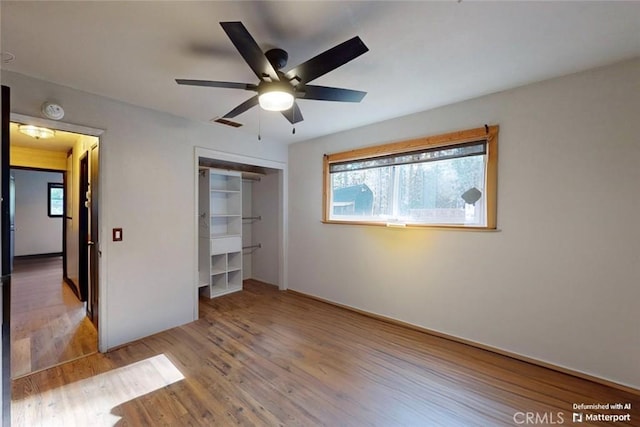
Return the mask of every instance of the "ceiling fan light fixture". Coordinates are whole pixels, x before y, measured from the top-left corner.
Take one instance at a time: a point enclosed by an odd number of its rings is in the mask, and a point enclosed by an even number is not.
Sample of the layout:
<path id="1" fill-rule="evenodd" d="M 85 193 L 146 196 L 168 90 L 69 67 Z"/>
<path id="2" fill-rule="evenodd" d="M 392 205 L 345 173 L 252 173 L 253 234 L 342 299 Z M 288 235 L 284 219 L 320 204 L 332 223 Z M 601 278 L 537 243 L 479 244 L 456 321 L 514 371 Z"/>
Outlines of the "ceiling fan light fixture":
<path id="1" fill-rule="evenodd" d="M 258 94 L 246 100 L 224 115 L 223 119 L 233 118 L 258 105 L 264 110 L 280 112 L 293 125 L 304 120 L 302 114 L 295 98 L 309 100 L 343 102 L 360 102 L 367 92 L 333 87 L 307 85 L 312 81 L 348 63 L 369 50 L 360 37 L 356 36 L 325 51 L 302 63 L 286 72 L 280 71 L 287 65 L 288 53 L 282 49 L 276 48 L 264 52 L 243 24 L 237 20 L 219 23 L 232 43 L 259 80 L 257 84 L 222 81 L 183 79 L 176 79 L 177 84 L 182 85 L 247 90 Z"/>
<path id="2" fill-rule="evenodd" d="M 24 125 L 19 125 L 19 131 L 22 133 L 37 139 L 44 139 L 53 138 L 55 135 L 55 131 L 47 128 L 30 125 L 26 125 L 22 124 Z"/>
<path id="3" fill-rule="evenodd" d="M 268 111 L 284 111 L 288 110 L 293 106 L 294 100 L 293 92 L 290 85 L 276 84 L 272 84 L 260 89 L 258 99 L 260 107 Z"/>

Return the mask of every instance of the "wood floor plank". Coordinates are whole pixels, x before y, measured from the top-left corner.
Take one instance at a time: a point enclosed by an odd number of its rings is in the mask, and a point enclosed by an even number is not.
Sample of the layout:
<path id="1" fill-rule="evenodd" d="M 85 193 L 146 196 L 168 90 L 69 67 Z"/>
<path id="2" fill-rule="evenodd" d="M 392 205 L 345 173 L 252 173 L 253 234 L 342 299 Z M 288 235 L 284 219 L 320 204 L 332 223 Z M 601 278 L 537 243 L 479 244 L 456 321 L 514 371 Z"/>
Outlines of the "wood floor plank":
<path id="1" fill-rule="evenodd" d="M 632 403 L 631 421 L 614 425 L 640 427 L 639 396 L 459 343 L 374 319 L 305 297 L 281 291 L 255 281 L 246 281 L 244 291 L 211 300 L 200 299 L 200 320 L 145 338 L 106 354 L 97 354 L 16 380 L 13 385 L 13 419 L 15 426 L 60 425 L 124 426 L 161 425 L 190 426 L 444 426 L 461 427 L 514 426 L 516 412 L 531 412 L 550 417 L 562 412 L 565 424 L 571 425 L 573 403 Z M 610 422 L 583 422 L 580 426 L 611 426 Z M 626 411 L 599 411 L 603 413 L 618 413 Z"/>

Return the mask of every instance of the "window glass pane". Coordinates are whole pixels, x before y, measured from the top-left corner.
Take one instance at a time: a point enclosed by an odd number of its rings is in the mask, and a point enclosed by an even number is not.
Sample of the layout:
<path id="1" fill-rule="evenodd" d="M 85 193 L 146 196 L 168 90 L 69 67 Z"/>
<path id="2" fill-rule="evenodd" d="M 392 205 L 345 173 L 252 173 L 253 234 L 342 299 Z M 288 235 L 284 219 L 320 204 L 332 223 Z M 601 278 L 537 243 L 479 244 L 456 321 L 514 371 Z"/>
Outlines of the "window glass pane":
<path id="1" fill-rule="evenodd" d="M 391 168 L 376 168 L 355 171 L 343 172 L 331 174 L 332 182 L 332 194 L 333 198 L 332 211 L 332 216 L 343 216 L 372 218 L 373 217 L 389 217 L 392 213 L 392 202 L 388 196 L 393 184 Z"/>
<path id="2" fill-rule="evenodd" d="M 464 157 L 431 160 L 419 163 L 412 163 L 353 170 L 331 173 L 332 199 L 330 218 L 337 220 L 386 221 L 396 221 L 412 223 L 445 224 L 462 224 L 483 225 L 485 221 L 484 197 L 485 167 L 485 155 L 468 155 Z"/>
<path id="3" fill-rule="evenodd" d="M 396 167 L 399 178 L 398 212 L 397 219 L 414 223 L 459 224 L 483 224 L 484 213 L 482 207 L 482 200 L 478 199 L 474 204 L 466 203 L 463 196 L 466 192 L 474 188 L 479 191 L 480 198 L 484 193 L 484 156 L 473 156 L 426 163 L 406 165 Z M 470 202 L 474 198 L 467 198 Z"/>
<path id="4" fill-rule="evenodd" d="M 61 184 L 50 184 L 49 187 L 49 213 L 48 211 L 49 216 L 62 216 L 64 212 L 64 190 Z"/>

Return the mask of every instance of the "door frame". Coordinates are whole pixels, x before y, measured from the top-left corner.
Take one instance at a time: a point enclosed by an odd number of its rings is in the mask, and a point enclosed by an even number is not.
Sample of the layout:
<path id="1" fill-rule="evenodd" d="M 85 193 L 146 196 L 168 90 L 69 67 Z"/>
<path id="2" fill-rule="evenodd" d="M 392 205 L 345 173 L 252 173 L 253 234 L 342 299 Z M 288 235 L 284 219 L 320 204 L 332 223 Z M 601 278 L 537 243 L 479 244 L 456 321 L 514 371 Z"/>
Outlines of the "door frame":
<path id="1" fill-rule="evenodd" d="M 15 113 L 10 113 L 10 121 L 39 126 L 46 127 L 50 129 L 71 132 L 96 137 L 98 140 L 98 146 L 103 147 L 102 136 L 106 130 L 61 121 L 57 121 L 43 118 Z M 107 253 L 106 246 L 99 240 L 97 249 L 100 254 L 98 258 L 98 267 L 99 297 L 98 306 L 99 318 L 106 319 L 107 294 L 106 289 L 107 278 L 105 266 L 107 262 Z M 98 208 L 98 212 L 99 236 L 106 236 L 104 214 L 104 191 L 99 191 L 97 195 L 99 201 Z M 106 322 L 100 322 L 98 326 L 98 350 L 101 352 L 107 352 L 107 332 L 105 326 Z M 104 160 L 102 152 L 98 160 L 100 165 L 98 169 L 99 179 L 100 184 L 104 184 L 103 169 Z"/>
<path id="2" fill-rule="evenodd" d="M 1 381 L 0 385 L 1 405 L 1 420 L 2 426 L 11 426 L 11 350 L 10 331 L 11 287 L 10 252 L 10 237 L 9 208 L 10 196 L 9 192 L 10 180 L 10 135 L 9 131 L 10 113 L 10 87 L 2 85 L 1 90 L 1 142 L 0 147 L 1 159 L 0 163 L 1 197 L 2 202 L 0 211 L 1 235 L 0 250 L 1 268 L 1 298 L 2 302 L 1 337 Z"/>

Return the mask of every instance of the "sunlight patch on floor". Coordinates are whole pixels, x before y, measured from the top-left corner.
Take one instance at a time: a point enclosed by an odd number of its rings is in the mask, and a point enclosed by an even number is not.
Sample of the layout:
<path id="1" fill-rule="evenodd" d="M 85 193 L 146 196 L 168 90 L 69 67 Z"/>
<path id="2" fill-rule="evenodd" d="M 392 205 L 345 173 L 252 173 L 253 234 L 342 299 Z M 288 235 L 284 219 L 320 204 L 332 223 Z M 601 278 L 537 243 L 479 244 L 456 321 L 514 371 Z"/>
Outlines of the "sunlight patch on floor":
<path id="1" fill-rule="evenodd" d="M 12 402 L 12 426 L 52 427 L 89 426 L 95 427 L 114 426 L 121 418 L 112 414 L 112 409 L 124 403 L 142 396 L 184 379 L 183 375 L 163 353 L 150 358 L 64 386 L 40 392 L 35 389 L 33 394 L 23 399 Z"/>

